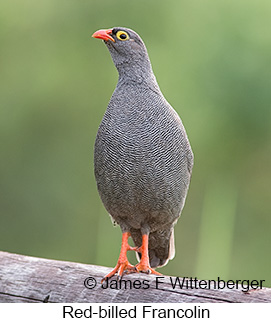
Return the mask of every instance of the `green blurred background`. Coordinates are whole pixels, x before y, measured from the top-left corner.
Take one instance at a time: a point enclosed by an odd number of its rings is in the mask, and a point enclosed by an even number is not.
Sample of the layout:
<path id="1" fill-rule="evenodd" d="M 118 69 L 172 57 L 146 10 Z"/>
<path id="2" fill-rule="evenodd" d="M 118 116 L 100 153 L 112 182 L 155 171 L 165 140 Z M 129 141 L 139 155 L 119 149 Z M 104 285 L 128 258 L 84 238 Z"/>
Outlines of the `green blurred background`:
<path id="1" fill-rule="evenodd" d="M 42 257 L 109 266 L 115 266 L 119 254 L 121 235 L 119 227 L 114 228 L 98 196 L 93 171 L 93 148 L 96 132 L 117 81 L 117 72 L 102 41 L 89 38 L 96 29 L 123 26 L 136 30 L 145 41 L 157 79 L 165 96 L 180 115 L 187 130 L 195 156 L 195 164 L 189 193 L 182 216 L 175 228 L 176 257 L 160 270 L 163 274 L 213 279 L 220 277 L 226 279 L 266 279 L 265 286 L 271 286 L 270 270 L 271 224 L 271 58 L 271 1 L 258 0 L 221 1 L 213 0 L 124 1 L 64 0 L 14 1 L 2 0 L 0 14 L 0 173 L 0 250 Z M 136 262 L 132 254 L 131 261 Z"/>

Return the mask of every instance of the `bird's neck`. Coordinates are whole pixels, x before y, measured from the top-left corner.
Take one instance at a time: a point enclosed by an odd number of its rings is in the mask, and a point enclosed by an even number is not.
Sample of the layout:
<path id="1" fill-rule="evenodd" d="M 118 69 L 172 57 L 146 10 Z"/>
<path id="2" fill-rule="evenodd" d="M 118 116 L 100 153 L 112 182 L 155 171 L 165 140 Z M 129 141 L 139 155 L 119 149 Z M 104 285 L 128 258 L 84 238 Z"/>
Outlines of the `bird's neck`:
<path id="1" fill-rule="evenodd" d="M 128 83 L 145 84 L 151 87 L 159 89 L 156 79 L 153 72 L 151 64 L 149 60 L 148 61 L 143 63 L 139 60 L 140 61 L 133 62 L 133 64 L 130 63 L 132 62 L 122 62 L 121 64 L 117 65 L 116 66 L 117 69 L 119 74 L 119 83 Z"/>

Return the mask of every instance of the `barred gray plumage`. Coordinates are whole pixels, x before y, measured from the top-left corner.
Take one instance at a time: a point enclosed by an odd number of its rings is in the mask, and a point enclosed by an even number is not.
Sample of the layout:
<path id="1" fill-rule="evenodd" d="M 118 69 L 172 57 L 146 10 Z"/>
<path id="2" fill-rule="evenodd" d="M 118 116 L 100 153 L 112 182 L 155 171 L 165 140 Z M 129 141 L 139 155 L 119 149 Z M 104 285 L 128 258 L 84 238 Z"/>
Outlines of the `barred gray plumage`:
<path id="1" fill-rule="evenodd" d="M 119 224 L 122 232 L 129 232 L 136 246 L 142 246 L 142 234 L 147 234 L 149 238 L 148 250 L 151 268 L 156 268 L 165 265 L 174 255 L 174 243 L 173 228 L 183 208 L 188 190 L 193 164 L 193 155 L 186 132 L 179 116 L 166 100 L 161 92 L 154 75 L 145 45 L 139 36 L 132 29 L 117 27 L 112 29 L 99 31 L 94 37 L 104 39 L 119 73 L 118 83 L 109 103 L 98 131 L 95 143 L 94 161 L 95 175 L 100 196 L 105 207 L 115 222 Z M 126 33 L 126 39 L 117 38 L 121 32 Z"/>

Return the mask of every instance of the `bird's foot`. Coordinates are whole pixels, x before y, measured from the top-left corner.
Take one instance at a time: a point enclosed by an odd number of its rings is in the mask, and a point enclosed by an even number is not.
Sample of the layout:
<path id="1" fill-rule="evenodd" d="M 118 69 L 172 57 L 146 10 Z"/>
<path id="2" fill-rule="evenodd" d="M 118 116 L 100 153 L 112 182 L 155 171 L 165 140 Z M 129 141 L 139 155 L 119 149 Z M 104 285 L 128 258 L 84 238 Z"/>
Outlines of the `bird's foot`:
<path id="1" fill-rule="evenodd" d="M 146 234 L 145 233 L 142 237 L 142 243 L 141 247 L 139 247 L 135 248 L 135 251 L 140 253 L 141 254 L 141 258 L 139 263 L 135 266 L 137 272 L 141 272 L 149 274 L 161 275 L 160 273 L 151 268 L 149 260 L 148 251 L 148 235 Z"/>
<path id="2" fill-rule="evenodd" d="M 121 249 L 118 261 L 116 267 L 108 274 L 103 278 L 101 282 L 105 281 L 105 280 L 110 278 L 116 274 L 117 274 L 117 279 L 119 279 L 123 276 L 124 272 L 126 274 L 132 273 L 137 271 L 136 270 L 134 266 L 129 263 L 127 256 L 127 251 L 132 250 L 133 250 L 133 248 L 129 246 L 128 241 L 130 234 L 129 232 L 124 232 L 122 236 L 122 242 Z"/>
<path id="3" fill-rule="evenodd" d="M 131 265 L 127 259 L 123 261 L 119 260 L 118 260 L 117 264 L 113 270 L 102 279 L 101 283 L 103 283 L 105 280 L 110 278 L 117 274 L 117 278 L 119 281 L 125 272 L 125 274 L 134 273 L 138 271 L 135 268 L 135 266 Z"/>

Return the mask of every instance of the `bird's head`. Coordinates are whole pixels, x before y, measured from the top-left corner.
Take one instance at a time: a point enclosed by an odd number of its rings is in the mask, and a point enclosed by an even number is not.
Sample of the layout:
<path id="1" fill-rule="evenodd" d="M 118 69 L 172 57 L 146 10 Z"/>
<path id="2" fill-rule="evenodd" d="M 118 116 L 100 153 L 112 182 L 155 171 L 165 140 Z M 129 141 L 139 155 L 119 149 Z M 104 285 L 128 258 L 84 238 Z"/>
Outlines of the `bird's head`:
<path id="1" fill-rule="evenodd" d="M 138 34 L 132 30 L 127 28 L 121 27 L 115 27 L 111 29 L 102 29 L 95 32 L 92 37 L 104 40 L 104 41 L 108 48 L 112 57 L 114 63 L 118 69 L 125 65 L 149 65 L 149 60 L 146 48 L 142 40 Z"/>

